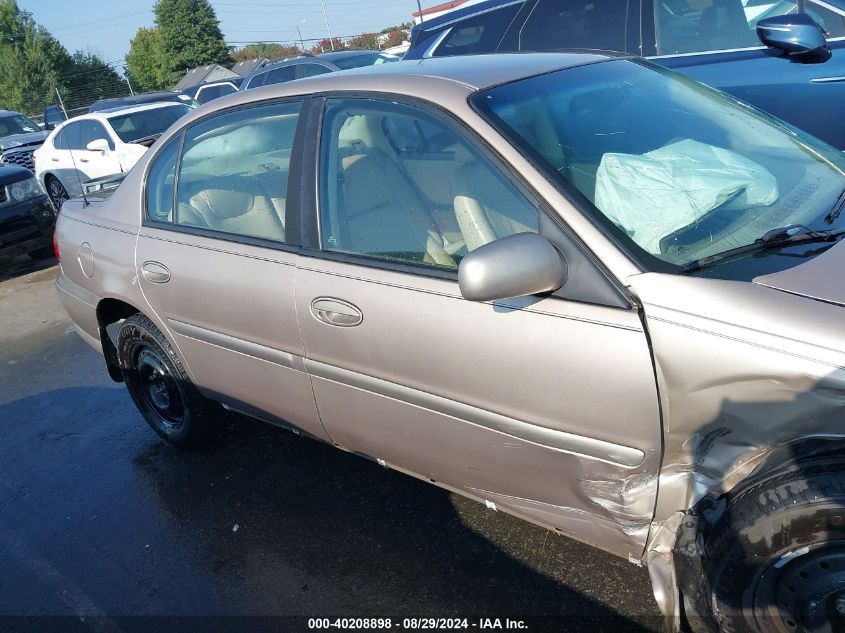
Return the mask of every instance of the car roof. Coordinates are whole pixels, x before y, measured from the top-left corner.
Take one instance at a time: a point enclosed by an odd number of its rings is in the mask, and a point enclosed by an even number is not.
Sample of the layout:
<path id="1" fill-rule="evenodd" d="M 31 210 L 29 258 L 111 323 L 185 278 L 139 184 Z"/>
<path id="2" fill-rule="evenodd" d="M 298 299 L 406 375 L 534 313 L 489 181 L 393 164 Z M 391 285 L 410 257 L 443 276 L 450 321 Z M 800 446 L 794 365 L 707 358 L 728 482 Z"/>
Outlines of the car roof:
<path id="1" fill-rule="evenodd" d="M 2 109 L 0 109 L 0 116 L 21 115 L 21 113 L 14 111 Z"/>
<path id="2" fill-rule="evenodd" d="M 316 56 L 316 59 L 330 62 L 334 60 L 339 59 L 357 56 L 377 54 L 376 55 L 383 53 L 381 51 L 368 49 L 343 49 L 345 50 L 322 53 Z"/>
<path id="3" fill-rule="evenodd" d="M 104 121 L 115 117 L 138 112 L 166 107 L 172 107 L 187 104 L 181 104 L 177 102 L 155 102 L 151 103 L 107 109 L 84 114 L 68 119 L 55 129 L 58 130 L 73 122 L 84 120 L 93 120 Z"/>
<path id="4" fill-rule="evenodd" d="M 482 12 L 502 6 L 513 4 L 524 4 L 525 0 L 485 0 L 485 1 L 458 7 L 435 17 L 429 18 L 425 18 L 423 22 L 415 25 L 412 29 L 412 33 L 424 32 L 439 28 L 444 25 L 476 14 Z"/>
<path id="5" fill-rule="evenodd" d="M 182 119 L 182 123 L 189 123 L 210 113 L 235 106 L 246 105 L 269 99 L 302 96 L 331 91 L 381 92 L 386 94 L 403 95 L 446 105 L 454 100 L 465 103 L 470 92 L 554 71 L 606 61 L 615 57 L 633 57 L 594 51 L 562 53 L 504 53 L 435 58 L 395 62 L 353 69 L 260 87 L 227 95 L 204 104 Z"/>

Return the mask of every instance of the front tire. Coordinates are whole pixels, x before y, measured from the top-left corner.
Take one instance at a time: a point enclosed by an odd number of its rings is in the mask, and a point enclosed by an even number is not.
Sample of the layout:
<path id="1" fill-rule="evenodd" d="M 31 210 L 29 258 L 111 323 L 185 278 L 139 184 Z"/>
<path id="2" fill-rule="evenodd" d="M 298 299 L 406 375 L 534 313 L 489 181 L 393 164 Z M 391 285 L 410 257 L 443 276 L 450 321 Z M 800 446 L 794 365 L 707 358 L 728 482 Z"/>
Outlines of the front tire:
<path id="1" fill-rule="evenodd" d="M 743 490 L 732 499 L 705 546 L 704 564 L 710 587 L 709 594 L 711 610 L 720 630 L 748 633 L 776 632 L 781 633 L 845 633 L 845 471 L 841 460 L 817 460 L 794 466 L 789 470 Z"/>
<path id="2" fill-rule="evenodd" d="M 179 448 L 189 448 L 205 444 L 213 435 L 216 418 L 213 404 L 202 396 L 189 379 L 179 358 L 165 337 L 149 318 L 137 312 L 125 320 L 118 333 L 117 350 L 121 371 L 128 390 L 136 406 L 153 430 L 168 443 Z"/>

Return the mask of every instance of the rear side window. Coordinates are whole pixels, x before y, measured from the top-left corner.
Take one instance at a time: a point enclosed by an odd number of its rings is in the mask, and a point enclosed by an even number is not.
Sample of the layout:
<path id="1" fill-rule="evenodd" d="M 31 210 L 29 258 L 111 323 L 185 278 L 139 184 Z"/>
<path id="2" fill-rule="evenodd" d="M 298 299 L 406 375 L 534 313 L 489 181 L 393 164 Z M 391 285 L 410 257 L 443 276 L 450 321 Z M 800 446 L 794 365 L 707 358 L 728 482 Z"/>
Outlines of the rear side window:
<path id="1" fill-rule="evenodd" d="M 542 51 L 564 49 L 594 49 L 636 52 L 640 42 L 627 42 L 628 24 L 627 26 L 629 0 L 539 0 L 524 24 L 520 34 L 520 50 Z"/>
<path id="2" fill-rule="evenodd" d="M 177 153 L 180 144 L 181 134 L 170 141 L 157 157 L 148 175 L 146 187 L 146 205 L 148 218 L 154 222 L 173 222 L 173 205 L 175 169 Z"/>
<path id="3" fill-rule="evenodd" d="M 302 77 L 309 77 L 334 72 L 329 68 L 320 64 L 309 63 L 301 65 L 301 71 Z"/>
<path id="4" fill-rule="evenodd" d="M 267 73 L 265 72 L 253 76 L 247 83 L 244 87 L 243 90 L 255 88 L 265 85 L 264 84 L 267 77 Z"/>
<path id="5" fill-rule="evenodd" d="M 265 85 L 281 83 L 294 80 L 296 71 L 295 66 L 291 65 L 275 69 L 268 72 L 266 76 Z"/>
<path id="6" fill-rule="evenodd" d="M 200 103 L 203 104 L 212 100 L 235 92 L 236 90 L 231 84 L 220 84 L 219 85 L 204 87 L 200 89 L 195 99 Z"/>
<path id="7" fill-rule="evenodd" d="M 177 193 L 176 223 L 228 236 L 255 238 L 284 242 L 285 236 L 287 189 L 290 160 L 299 116 L 300 102 L 274 104 L 229 112 L 198 123 L 187 130 L 179 170 Z"/>
<path id="8" fill-rule="evenodd" d="M 516 3 L 473 16 L 455 25 L 448 33 L 432 54 L 436 57 L 491 52 L 496 51 L 503 37 L 522 4 Z"/>

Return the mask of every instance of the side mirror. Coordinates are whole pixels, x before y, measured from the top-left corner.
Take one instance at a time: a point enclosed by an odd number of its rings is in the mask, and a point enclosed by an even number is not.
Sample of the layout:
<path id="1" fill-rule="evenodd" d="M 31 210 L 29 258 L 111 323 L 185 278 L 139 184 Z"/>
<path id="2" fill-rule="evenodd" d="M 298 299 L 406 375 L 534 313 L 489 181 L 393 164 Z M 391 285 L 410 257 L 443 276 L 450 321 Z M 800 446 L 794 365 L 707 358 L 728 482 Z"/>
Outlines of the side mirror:
<path id="1" fill-rule="evenodd" d="M 758 21 L 756 29 L 759 39 L 765 46 L 777 49 L 800 61 L 808 63 L 821 63 L 830 59 L 832 55 L 830 46 L 821 27 L 808 15 L 803 12 L 789 15 L 776 16 Z"/>
<path id="2" fill-rule="evenodd" d="M 463 258 L 459 267 L 459 287 L 464 298 L 473 301 L 487 301 L 553 292 L 563 286 L 567 277 L 567 266 L 563 257 L 552 244 L 538 234 L 530 233 L 521 233 L 497 240 L 476 249 Z"/>
<path id="3" fill-rule="evenodd" d="M 104 153 L 110 150 L 109 142 L 105 139 L 95 139 L 87 144 L 86 149 L 92 151 Z"/>
<path id="4" fill-rule="evenodd" d="M 44 111 L 44 130 L 51 130 L 67 119 L 57 105 L 48 105 Z"/>

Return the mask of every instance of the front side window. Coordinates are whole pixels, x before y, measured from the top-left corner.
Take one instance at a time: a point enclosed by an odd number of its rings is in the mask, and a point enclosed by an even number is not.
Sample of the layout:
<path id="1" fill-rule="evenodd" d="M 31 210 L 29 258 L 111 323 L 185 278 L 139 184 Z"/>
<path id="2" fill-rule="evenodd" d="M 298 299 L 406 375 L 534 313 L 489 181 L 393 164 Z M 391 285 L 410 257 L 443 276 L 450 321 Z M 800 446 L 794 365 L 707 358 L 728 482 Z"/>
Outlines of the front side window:
<path id="1" fill-rule="evenodd" d="M 181 104 L 152 108 L 117 116 L 109 117 L 109 122 L 120 140 L 125 143 L 143 143 L 155 139 L 162 134 L 172 125 L 183 116 L 191 111 L 189 106 Z"/>
<path id="2" fill-rule="evenodd" d="M 240 110 L 217 116 L 197 124 L 187 130 L 179 170 L 176 220 L 179 225 L 213 231 L 217 233 L 283 242 L 285 238 L 285 215 L 289 169 L 294 138 L 299 118 L 300 102 L 262 106 Z"/>
<path id="3" fill-rule="evenodd" d="M 636 52 L 640 42 L 629 42 L 626 37 L 628 30 L 627 20 L 629 15 L 629 0 L 539 0 L 520 31 L 520 50 L 540 51 L 564 49 L 595 49 Z"/>
<path id="4" fill-rule="evenodd" d="M 79 143 L 80 147 L 87 149 L 88 144 L 95 140 L 107 140 L 110 150 L 114 150 L 114 143 L 102 123 L 95 120 L 86 120 L 81 123 Z"/>
<path id="5" fill-rule="evenodd" d="M 432 54 L 437 57 L 481 53 L 495 52 L 522 3 L 516 3 L 504 7 L 482 13 L 468 18 L 454 25 Z"/>
<path id="6" fill-rule="evenodd" d="M 173 205 L 176 161 L 182 135 L 178 135 L 169 141 L 166 147 L 156 156 L 155 161 L 148 174 L 146 185 L 146 203 L 147 217 L 152 221 L 169 223 L 173 221 Z"/>
<path id="7" fill-rule="evenodd" d="M 417 107 L 377 100 L 328 100 L 324 121 L 321 155 L 321 239 L 323 249 L 408 264 L 417 264 L 455 270 L 466 253 L 487 243 L 513 234 L 538 231 L 538 210 L 490 161 L 441 119 Z"/>
<path id="8" fill-rule="evenodd" d="M 473 97 L 473 104 L 516 145 L 538 158 L 551 180 L 579 193 L 594 216 L 653 269 L 658 261 L 682 268 L 704 258 L 754 243 L 773 230 L 797 224 L 818 231 L 835 229 L 843 223 L 829 215 L 845 189 L 845 161 L 842 154 L 820 141 L 683 76 L 635 61 L 616 60 L 550 73 L 486 91 Z"/>

